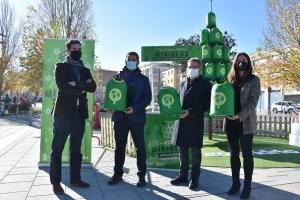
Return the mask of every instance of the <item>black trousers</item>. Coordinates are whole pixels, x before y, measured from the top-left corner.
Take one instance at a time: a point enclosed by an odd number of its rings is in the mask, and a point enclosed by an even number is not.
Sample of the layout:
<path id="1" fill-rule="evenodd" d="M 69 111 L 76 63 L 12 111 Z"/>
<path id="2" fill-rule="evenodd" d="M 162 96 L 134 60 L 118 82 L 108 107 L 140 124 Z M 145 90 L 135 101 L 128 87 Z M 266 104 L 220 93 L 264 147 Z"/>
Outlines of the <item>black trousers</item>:
<path id="1" fill-rule="evenodd" d="M 146 154 L 144 138 L 144 128 L 145 122 L 133 122 L 131 121 L 127 118 L 123 118 L 122 120 L 114 122 L 115 142 L 116 146 L 115 153 L 115 165 L 114 170 L 115 174 L 120 175 L 122 176 L 124 172 L 123 171 L 123 167 L 125 160 L 125 152 L 127 141 L 129 130 L 131 134 L 136 150 L 137 158 L 137 163 L 138 171 L 137 175 L 140 177 L 144 177 L 146 174 L 146 168 L 147 170 L 146 161 Z"/>
<path id="2" fill-rule="evenodd" d="M 202 157 L 201 148 L 192 148 L 192 170 L 191 174 L 192 180 L 199 179 L 200 173 L 200 169 L 201 161 Z M 188 177 L 189 165 L 189 147 L 185 147 L 179 146 L 180 164 L 180 175 L 187 178 Z"/>
<path id="3" fill-rule="evenodd" d="M 55 117 L 54 120 L 54 131 L 53 129 L 54 137 L 52 143 L 52 149 L 50 167 L 50 180 L 52 184 L 56 184 L 61 182 L 61 177 L 62 153 L 67 139 L 70 134 L 70 181 L 76 181 L 81 179 L 80 173 L 81 169 L 82 158 L 81 149 L 81 145 L 84 133 L 85 125 L 85 119 L 81 115 L 79 111 L 69 118 L 61 117 Z"/>
<path id="4" fill-rule="evenodd" d="M 253 141 L 253 134 L 244 135 L 242 130 L 238 129 L 234 132 L 229 131 L 227 134 L 228 142 L 230 150 L 230 159 L 233 183 L 235 184 L 239 183 L 240 173 L 241 164 L 240 159 L 240 145 L 241 147 L 242 153 L 245 178 L 244 185 L 247 187 L 251 187 L 252 175 L 253 175 L 254 163 L 252 151 Z"/>

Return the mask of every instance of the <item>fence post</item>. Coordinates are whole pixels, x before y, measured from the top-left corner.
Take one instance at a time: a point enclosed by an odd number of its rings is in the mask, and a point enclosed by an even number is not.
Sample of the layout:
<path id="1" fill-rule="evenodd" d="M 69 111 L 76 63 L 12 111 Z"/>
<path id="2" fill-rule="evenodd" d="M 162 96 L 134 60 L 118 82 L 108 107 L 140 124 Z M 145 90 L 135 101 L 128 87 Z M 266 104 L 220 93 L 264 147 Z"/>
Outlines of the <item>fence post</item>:
<path id="1" fill-rule="evenodd" d="M 30 104 L 29 111 L 29 125 L 32 126 L 32 120 L 33 122 L 32 115 L 32 107 Z"/>

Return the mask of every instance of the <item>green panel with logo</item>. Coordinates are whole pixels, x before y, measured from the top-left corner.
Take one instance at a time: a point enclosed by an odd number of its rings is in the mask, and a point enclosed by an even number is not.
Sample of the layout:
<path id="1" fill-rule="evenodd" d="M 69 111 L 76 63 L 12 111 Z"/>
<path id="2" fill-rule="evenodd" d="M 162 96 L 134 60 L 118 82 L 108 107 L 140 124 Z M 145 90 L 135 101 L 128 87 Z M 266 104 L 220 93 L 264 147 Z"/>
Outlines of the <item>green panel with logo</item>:
<path id="1" fill-rule="evenodd" d="M 178 93 L 175 88 L 171 87 L 164 87 L 159 91 L 158 96 L 158 102 L 159 104 L 161 117 L 162 121 L 174 121 L 178 119 L 180 114 L 182 113 L 182 110 L 180 102 L 180 98 Z"/>
<path id="2" fill-rule="evenodd" d="M 211 98 L 210 115 L 210 116 L 214 117 L 218 117 L 231 116 L 235 115 L 234 110 L 234 91 L 233 86 L 229 83 L 227 82 L 219 84 L 215 84 L 212 88 Z"/>
<path id="3" fill-rule="evenodd" d="M 105 96 L 104 103 L 104 108 L 110 110 L 125 111 L 126 109 L 127 88 L 127 86 L 124 80 L 120 79 L 112 79 L 107 83 Z"/>

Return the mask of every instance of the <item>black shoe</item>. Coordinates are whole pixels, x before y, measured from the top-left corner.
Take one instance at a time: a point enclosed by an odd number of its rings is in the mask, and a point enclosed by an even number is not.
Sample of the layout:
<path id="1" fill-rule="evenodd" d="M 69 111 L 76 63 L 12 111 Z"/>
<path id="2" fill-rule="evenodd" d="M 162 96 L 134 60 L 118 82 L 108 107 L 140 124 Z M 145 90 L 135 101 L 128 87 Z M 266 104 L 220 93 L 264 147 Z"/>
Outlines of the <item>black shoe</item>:
<path id="1" fill-rule="evenodd" d="M 196 190 L 199 186 L 199 180 L 197 179 L 192 179 L 192 180 L 189 185 L 189 189 L 192 190 Z"/>
<path id="2" fill-rule="evenodd" d="M 83 188 L 87 188 L 91 186 L 88 184 L 88 183 L 81 180 L 77 180 L 79 181 L 70 181 L 70 185 L 74 187 Z"/>
<path id="3" fill-rule="evenodd" d="M 251 188 L 244 188 L 242 193 L 240 197 L 240 199 L 249 199 L 250 198 Z"/>
<path id="4" fill-rule="evenodd" d="M 227 193 L 229 195 L 236 195 L 240 190 L 240 185 L 241 187 L 240 183 L 233 183 L 230 189 Z"/>
<path id="5" fill-rule="evenodd" d="M 59 195 L 65 194 L 64 193 L 64 191 L 60 184 L 59 183 L 57 184 L 53 184 L 52 187 L 53 185 L 53 190 L 54 194 Z"/>
<path id="6" fill-rule="evenodd" d="M 188 182 L 188 178 L 180 176 L 177 176 L 177 177 L 169 182 L 173 185 L 178 185 L 183 184 Z"/>
<path id="7" fill-rule="evenodd" d="M 139 181 L 138 181 L 136 186 L 139 187 L 145 187 L 146 185 L 145 177 L 139 177 Z"/>
<path id="8" fill-rule="evenodd" d="M 122 180 L 122 175 L 118 175 L 114 174 L 111 178 L 111 179 L 112 180 L 108 181 L 108 185 L 114 185 L 122 181 L 123 179 Z"/>

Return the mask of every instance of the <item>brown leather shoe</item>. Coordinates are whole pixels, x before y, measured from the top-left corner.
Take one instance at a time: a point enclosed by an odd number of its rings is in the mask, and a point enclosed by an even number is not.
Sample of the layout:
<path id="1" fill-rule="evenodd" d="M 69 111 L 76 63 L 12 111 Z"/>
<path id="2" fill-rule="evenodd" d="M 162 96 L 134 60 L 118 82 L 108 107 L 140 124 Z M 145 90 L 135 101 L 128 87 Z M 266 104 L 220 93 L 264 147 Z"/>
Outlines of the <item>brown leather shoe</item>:
<path id="1" fill-rule="evenodd" d="M 83 188 L 87 188 L 91 186 L 88 184 L 88 183 L 81 180 L 77 180 L 79 181 L 71 181 L 70 184 L 71 186 L 76 187 Z"/>
<path id="2" fill-rule="evenodd" d="M 53 186 L 53 191 L 56 195 L 60 195 L 64 194 L 64 191 L 60 184 L 58 183 L 59 184 L 55 184 L 51 185 Z"/>

